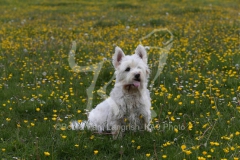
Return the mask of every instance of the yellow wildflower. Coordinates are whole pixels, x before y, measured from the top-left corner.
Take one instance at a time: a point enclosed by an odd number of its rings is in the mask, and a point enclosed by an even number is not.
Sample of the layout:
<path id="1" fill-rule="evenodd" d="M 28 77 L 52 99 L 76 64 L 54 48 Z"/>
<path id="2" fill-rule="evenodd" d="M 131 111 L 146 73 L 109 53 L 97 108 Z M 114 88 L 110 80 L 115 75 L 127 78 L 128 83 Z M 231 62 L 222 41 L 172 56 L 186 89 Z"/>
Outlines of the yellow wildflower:
<path id="1" fill-rule="evenodd" d="M 183 150 L 187 149 L 186 148 L 186 145 L 182 145 L 181 148 Z"/>
<path id="2" fill-rule="evenodd" d="M 193 125 L 190 121 L 188 124 L 188 130 L 192 130 L 193 126 Z"/>
<path id="3" fill-rule="evenodd" d="M 147 152 L 146 157 L 150 157 L 150 153 L 148 153 Z"/>
<path id="4" fill-rule="evenodd" d="M 50 156 L 50 153 L 48 152 L 44 152 L 45 157 L 46 156 Z"/>
<path id="5" fill-rule="evenodd" d="M 94 155 L 97 155 L 99 151 L 98 150 L 94 150 Z"/>
<path id="6" fill-rule="evenodd" d="M 162 155 L 162 157 L 163 159 L 167 158 L 167 155 Z"/>

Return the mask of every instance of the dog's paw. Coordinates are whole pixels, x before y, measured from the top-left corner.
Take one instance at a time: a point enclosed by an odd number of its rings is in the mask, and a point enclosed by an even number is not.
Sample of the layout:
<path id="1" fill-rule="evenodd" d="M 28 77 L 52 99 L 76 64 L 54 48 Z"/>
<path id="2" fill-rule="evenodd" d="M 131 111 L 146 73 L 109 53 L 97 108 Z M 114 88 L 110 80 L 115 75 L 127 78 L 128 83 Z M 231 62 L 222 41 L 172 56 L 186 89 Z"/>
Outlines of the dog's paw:
<path id="1" fill-rule="evenodd" d="M 151 128 L 147 128 L 146 131 L 151 132 L 152 132 L 152 129 Z"/>
<path id="2" fill-rule="evenodd" d="M 146 124 L 145 125 L 145 130 L 149 132 L 152 132 L 152 128 L 151 130 L 150 125 Z"/>

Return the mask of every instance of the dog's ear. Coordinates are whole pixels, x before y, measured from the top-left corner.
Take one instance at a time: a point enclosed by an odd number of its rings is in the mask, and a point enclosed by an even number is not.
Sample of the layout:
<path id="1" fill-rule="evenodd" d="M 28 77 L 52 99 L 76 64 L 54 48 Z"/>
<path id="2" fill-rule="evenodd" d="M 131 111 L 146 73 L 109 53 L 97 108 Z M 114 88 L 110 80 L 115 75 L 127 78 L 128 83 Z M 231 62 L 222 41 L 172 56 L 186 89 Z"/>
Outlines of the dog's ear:
<path id="1" fill-rule="evenodd" d="M 115 53 L 113 57 L 113 61 L 112 62 L 115 68 L 117 68 L 119 66 L 122 59 L 125 55 L 121 48 L 120 47 L 116 47 L 115 49 Z"/>
<path id="2" fill-rule="evenodd" d="M 135 54 L 139 56 L 146 64 L 147 62 L 147 53 L 145 49 L 142 45 L 138 45 L 138 46 L 135 51 Z"/>

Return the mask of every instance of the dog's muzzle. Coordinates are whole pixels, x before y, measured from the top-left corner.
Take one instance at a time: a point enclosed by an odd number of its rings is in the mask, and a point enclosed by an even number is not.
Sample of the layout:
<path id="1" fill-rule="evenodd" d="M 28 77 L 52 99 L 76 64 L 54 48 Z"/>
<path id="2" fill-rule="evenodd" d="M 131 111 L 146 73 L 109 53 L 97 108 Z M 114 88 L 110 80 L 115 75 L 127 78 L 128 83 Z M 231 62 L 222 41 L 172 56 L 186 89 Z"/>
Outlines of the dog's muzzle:
<path id="1" fill-rule="evenodd" d="M 140 74 L 136 74 L 134 77 L 133 85 L 136 87 L 139 87 L 140 85 L 140 80 L 141 82 L 140 78 Z"/>

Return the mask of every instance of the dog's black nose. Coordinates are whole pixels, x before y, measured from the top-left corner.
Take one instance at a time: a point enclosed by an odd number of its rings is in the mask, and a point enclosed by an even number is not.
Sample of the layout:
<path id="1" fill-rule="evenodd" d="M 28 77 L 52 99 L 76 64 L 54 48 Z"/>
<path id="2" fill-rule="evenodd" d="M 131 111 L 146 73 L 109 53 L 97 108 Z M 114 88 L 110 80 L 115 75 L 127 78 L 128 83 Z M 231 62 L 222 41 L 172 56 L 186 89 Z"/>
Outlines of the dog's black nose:
<path id="1" fill-rule="evenodd" d="M 137 79 L 141 78 L 140 77 L 140 74 L 136 74 L 135 77 Z"/>

